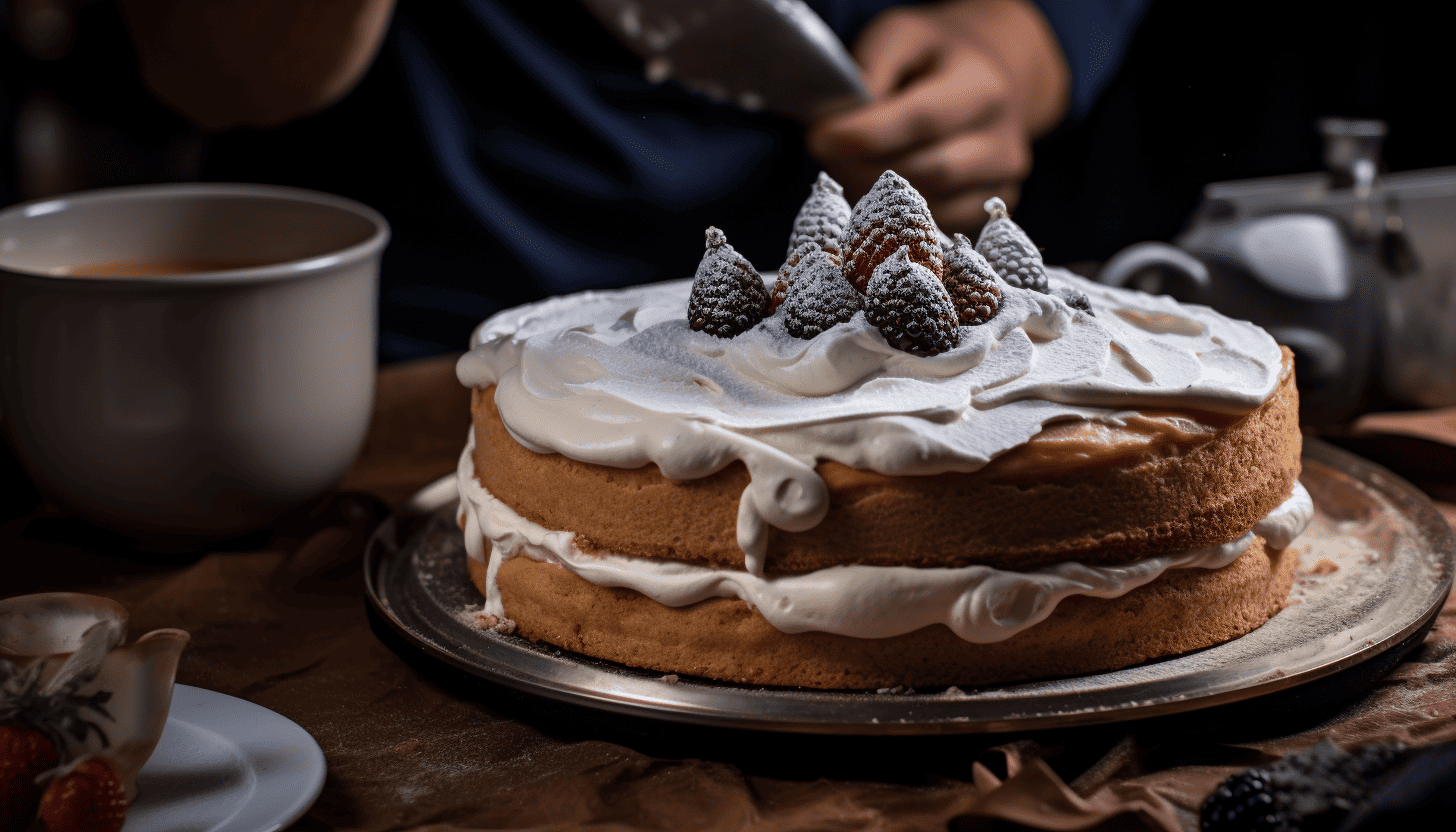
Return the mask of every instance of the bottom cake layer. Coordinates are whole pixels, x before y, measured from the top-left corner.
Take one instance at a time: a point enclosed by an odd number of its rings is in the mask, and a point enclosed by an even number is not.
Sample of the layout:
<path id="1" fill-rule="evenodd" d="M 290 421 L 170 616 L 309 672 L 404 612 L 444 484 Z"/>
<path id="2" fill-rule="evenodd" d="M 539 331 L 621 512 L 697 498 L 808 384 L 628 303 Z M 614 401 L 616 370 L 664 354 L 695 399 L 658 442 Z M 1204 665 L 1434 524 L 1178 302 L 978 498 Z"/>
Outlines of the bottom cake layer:
<path id="1" fill-rule="evenodd" d="M 577 652 L 636 667 L 743 683 L 835 689 L 979 685 L 1102 672 L 1223 643 L 1254 630 L 1283 608 L 1292 586 L 1299 556 L 1290 550 L 1272 550 L 1258 536 L 1245 552 L 1221 570 L 1178 569 L 1112 600 L 1077 595 L 1063 601 L 1046 620 L 1002 642 L 971 644 L 939 624 L 891 638 L 866 639 L 816 632 L 790 634 L 778 631 L 741 599 L 715 598 L 679 608 L 667 607 L 631 589 L 595 586 L 557 565 L 515 556 L 500 565 L 497 581 L 505 612 L 523 636 Z M 486 563 L 468 559 L 472 581 L 486 593 Z"/>

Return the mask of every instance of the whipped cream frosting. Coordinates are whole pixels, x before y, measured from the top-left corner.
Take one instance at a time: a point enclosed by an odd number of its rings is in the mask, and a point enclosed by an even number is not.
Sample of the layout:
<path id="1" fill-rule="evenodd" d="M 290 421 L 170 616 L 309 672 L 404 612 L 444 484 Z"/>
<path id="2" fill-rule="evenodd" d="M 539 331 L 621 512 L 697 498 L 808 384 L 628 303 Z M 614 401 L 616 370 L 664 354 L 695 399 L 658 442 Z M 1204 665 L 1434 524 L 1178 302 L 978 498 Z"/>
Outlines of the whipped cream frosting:
<path id="1" fill-rule="evenodd" d="M 767 577 L 676 562 L 579 551 L 573 532 L 549 530 L 523 518 L 481 486 L 474 475 L 472 438 L 459 460 L 460 512 L 469 557 L 488 565 L 484 612 L 506 618 L 496 580 L 502 562 L 516 556 L 559 565 L 595 585 L 630 588 L 665 605 L 679 607 L 716 597 L 739 598 L 760 612 L 773 627 L 788 633 L 819 631 L 861 638 L 892 637 L 940 622 L 968 642 L 987 643 L 1005 640 L 1047 618 L 1064 598 L 1074 594 L 1111 599 L 1150 582 L 1171 568 L 1223 568 L 1243 553 L 1258 534 L 1274 549 L 1284 549 L 1309 525 L 1314 513 L 1311 497 L 1297 481 L 1291 497 L 1242 537 L 1227 543 L 1116 566 L 1091 566 L 1069 561 L 1025 573 L 984 567 L 926 568 L 846 565 L 800 574 Z"/>
<path id="2" fill-rule="evenodd" d="M 1061 269 L 1049 269 L 1052 289 L 1067 285 L 1089 296 L 1095 316 L 1072 308 L 1055 296 L 1003 284 L 999 315 L 981 326 L 961 328 L 958 347 L 933 357 L 916 356 L 891 347 L 861 313 L 808 341 L 788 335 L 778 314 L 731 340 L 689 330 L 685 313 L 691 280 L 554 298 L 499 313 L 480 325 L 456 370 L 465 386 L 495 385 L 495 401 L 508 432 L 525 447 L 596 464 L 630 469 L 653 463 L 671 480 L 702 477 L 740 460 L 752 476 L 740 502 L 736 533 L 749 572 L 761 576 L 768 524 L 794 533 L 814 527 L 828 511 L 828 489 L 813 467 L 824 458 L 893 476 L 974 471 L 1056 422 L 1078 419 L 1120 426 L 1142 406 L 1239 415 L 1256 409 L 1276 388 L 1282 371 L 1280 348 L 1264 330 L 1203 307 L 1087 281 Z"/>

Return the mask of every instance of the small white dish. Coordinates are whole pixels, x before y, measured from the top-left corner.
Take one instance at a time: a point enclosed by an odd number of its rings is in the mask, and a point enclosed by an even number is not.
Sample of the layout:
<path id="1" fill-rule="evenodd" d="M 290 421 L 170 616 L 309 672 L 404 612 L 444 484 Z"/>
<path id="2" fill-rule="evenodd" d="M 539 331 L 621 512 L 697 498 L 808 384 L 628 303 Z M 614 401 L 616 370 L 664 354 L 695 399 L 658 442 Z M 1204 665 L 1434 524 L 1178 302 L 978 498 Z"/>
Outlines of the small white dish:
<path id="1" fill-rule="evenodd" d="M 319 796 L 326 776 L 326 763 L 318 743 L 296 723 L 264 707 L 237 698 L 179 683 L 174 689 L 170 712 L 160 741 L 138 776 L 138 796 L 128 809 L 124 832 L 272 832 L 282 829 L 301 817 Z"/>

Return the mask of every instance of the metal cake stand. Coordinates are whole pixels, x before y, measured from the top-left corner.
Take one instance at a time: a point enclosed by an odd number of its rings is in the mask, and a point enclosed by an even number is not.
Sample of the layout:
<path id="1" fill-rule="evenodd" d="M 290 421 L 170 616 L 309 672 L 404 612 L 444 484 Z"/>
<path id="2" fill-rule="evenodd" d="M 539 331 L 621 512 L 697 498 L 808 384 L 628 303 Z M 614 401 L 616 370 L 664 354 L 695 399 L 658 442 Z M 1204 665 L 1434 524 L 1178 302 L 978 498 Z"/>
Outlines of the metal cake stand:
<path id="1" fill-rule="evenodd" d="M 1440 610 L 1451 588 L 1456 548 L 1451 529 L 1422 493 L 1380 467 L 1330 445 L 1306 439 L 1302 480 L 1314 499 L 1318 516 L 1309 536 L 1323 537 L 1316 552 L 1305 555 L 1291 604 L 1254 633 L 1216 647 L 1107 673 L 989 687 L 911 691 L 830 691 L 738 685 L 684 676 L 671 683 L 662 673 L 635 669 L 481 629 L 473 619 L 483 599 L 467 577 L 463 537 L 456 522 L 454 482 L 445 479 L 419 493 L 407 508 L 385 520 L 365 549 L 366 594 L 381 619 L 411 647 L 474 675 L 505 686 L 576 705 L 637 716 L 701 725 L 785 732 L 894 735 L 1015 731 L 1094 724 L 1181 713 L 1268 696 L 1364 666 L 1383 670 L 1416 644 Z M 1331 560 L 1323 569 L 1313 569 L 1319 559 Z"/>

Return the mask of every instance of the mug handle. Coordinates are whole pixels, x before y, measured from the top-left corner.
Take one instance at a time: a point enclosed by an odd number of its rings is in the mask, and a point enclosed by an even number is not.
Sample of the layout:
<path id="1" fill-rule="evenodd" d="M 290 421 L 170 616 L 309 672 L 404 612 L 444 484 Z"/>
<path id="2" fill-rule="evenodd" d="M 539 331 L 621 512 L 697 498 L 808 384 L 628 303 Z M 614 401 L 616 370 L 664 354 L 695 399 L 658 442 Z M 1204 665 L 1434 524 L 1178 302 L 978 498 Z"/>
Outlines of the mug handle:
<path id="1" fill-rule="evenodd" d="M 1097 280 L 1105 284 L 1120 287 L 1126 286 L 1132 279 L 1147 270 L 1154 268 L 1168 268 L 1186 278 L 1199 296 L 1205 296 L 1211 285 L 1211 280 L 1207 267 L 1199 260 L 1176 246 L 1160 242 L 1151 241 L 1129 245 L 1106 261 L 1097 275 Z"/>

